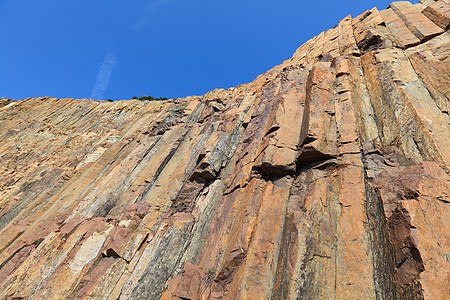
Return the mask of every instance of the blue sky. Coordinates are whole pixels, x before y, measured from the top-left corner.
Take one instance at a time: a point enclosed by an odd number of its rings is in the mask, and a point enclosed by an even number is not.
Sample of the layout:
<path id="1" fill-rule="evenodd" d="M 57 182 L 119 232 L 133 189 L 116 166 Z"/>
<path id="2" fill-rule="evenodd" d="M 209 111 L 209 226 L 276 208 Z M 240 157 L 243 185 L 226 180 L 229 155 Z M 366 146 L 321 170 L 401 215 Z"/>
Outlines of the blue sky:
<path id="1" fill-rule="evenodd" d="M 332 27 L 340 20 L 350 14 L 354 17 L 375 6 L 383 10 L 392 1 L 330 0 L 303 1 L 299 0 L 229 0 L 225 1 L 211 0 L 32 0 L 0 0 L 0 96 L 16 99 L 41 96 L 64 98 L 129 99 L 133 96 L 147 95 L 172 98 L 193 95 L 201 95 L 215 88 L 226 88 L 252 81 L 257 76 L 290 57 L 301 44 L 319 33 Z"/>

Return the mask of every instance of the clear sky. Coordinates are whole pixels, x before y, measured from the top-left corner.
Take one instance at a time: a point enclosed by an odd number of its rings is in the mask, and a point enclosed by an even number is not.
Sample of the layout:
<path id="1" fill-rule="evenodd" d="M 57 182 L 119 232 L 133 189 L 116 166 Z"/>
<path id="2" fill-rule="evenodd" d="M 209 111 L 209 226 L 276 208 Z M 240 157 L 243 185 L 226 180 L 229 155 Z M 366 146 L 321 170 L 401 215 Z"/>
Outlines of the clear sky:
<path id="1" fill-rule="evenodd" d="M 113 0 L 0 0 L 0 96 L 16 99 L 41 96 L 64 98 L 129 99 L 133 96 L 147 95 L 172 98 L 193 95 L 201 95 L 215 88 L 227 88 L 252 81 L 255 77 L 292 56 L 299 46 L 317 34 L 332 27 L 350 13 L 353 17 L 375 6 L 383 10 L 392 1 L 378 0 L 373 1 L 361 0 L 276 0 Z"/>

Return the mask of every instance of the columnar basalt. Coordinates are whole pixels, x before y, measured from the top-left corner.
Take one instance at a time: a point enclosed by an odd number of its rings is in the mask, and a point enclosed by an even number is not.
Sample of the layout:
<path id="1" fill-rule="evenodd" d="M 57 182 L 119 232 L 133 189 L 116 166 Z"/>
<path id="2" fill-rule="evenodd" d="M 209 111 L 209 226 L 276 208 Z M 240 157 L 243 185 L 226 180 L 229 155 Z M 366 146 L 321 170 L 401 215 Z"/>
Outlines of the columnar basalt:
<path id="1" fill-rule="evenodd" d="M 291 58 L 256 78 L 253 82 L 225 90 L 217 89 L 204 95 L 158 102 L 127 101 L 103 102 L 88 100 L 33 98 L 18 101 L 0 100 L 0 278 L 2 299 L 322 299 L 447 299 L 449 291 L 450 109 L 450 3 L 446 0 L 422 0 L 418 5 L 403 1 L 393 3 L 385 10 L 372 9 L 354 18 L 346 17 L 334 28 L 320 34 L 301 46 Z"/>

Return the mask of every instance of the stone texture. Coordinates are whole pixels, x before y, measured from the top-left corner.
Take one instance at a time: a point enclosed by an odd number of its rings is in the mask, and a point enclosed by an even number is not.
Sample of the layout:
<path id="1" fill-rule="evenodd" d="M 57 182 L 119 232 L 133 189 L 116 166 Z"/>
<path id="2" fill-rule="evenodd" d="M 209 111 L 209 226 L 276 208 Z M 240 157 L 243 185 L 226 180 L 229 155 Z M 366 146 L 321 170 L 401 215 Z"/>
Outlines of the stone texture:
<path id="1" fill-rule="evenodd" d="M 380 11 L 375 8 L 354 18 L 348 16 L 334 28 L 320 34 L 299 47 L 291 58 L 256 78 L 253 82 L 228 89 L 216 89 L 204 95 L 158 102 L 125 101 L 107 102 L 41 97 L 15 101 L 0 98 L 0 278 L 2 299 L 403 299 L 446 299 L 450 293 L 449 284 L 450 123 L 449 119 L 450 75 L 450 37 L 448 33 L 448 1 L 423 0 L 415 5 L 401 0 Z"/>
<path id="2" fill-rule="evenodd" d="M 450 4 L 442 0 L 440 0 L 426 7 L 425 8 L 422 12 L 427 17 L 440 27 L 445 30 L 449 29 L 450 21 Z"/>
<path id="3" fill-rule="evenodd" d="M 427 40 L 445 31 L 441 28 L 440 28 L 423 14 L 417 8 L 407 1 L 396 1 L 398 2 L 393 2 L 390 6 L 399 17 L 414 34 L 422 41 Z"/>

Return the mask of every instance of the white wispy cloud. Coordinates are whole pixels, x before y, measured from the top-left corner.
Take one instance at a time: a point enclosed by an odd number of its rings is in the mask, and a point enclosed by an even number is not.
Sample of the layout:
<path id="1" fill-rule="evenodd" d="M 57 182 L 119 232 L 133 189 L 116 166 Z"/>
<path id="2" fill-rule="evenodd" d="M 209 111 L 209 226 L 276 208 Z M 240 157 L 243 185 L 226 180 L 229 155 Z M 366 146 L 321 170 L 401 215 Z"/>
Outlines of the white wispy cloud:
<path id="1" fill-rule="evenodd" d="M 116 65 L 117 61 L 115 55 L 111 53 L 107 53 L 98 73 L 96 81 L 94 86 L 92 90 L 90 98 L 93 99 L 102 99 L 105 91 L 109 84 L 112 72 Z"/>
<path id="2" fill-rule="evenodd" d="M 147 24 L 150 19 L 152 14 L 159 8 L 164 5 L 168 3 L 170 0 L 158 0 L 151 2 L 146 8 L 143 13 L 143 15 L 139 21 L 131 27 L 132 29 L 136 30 L 140 29 L 145 25 Z"/>

